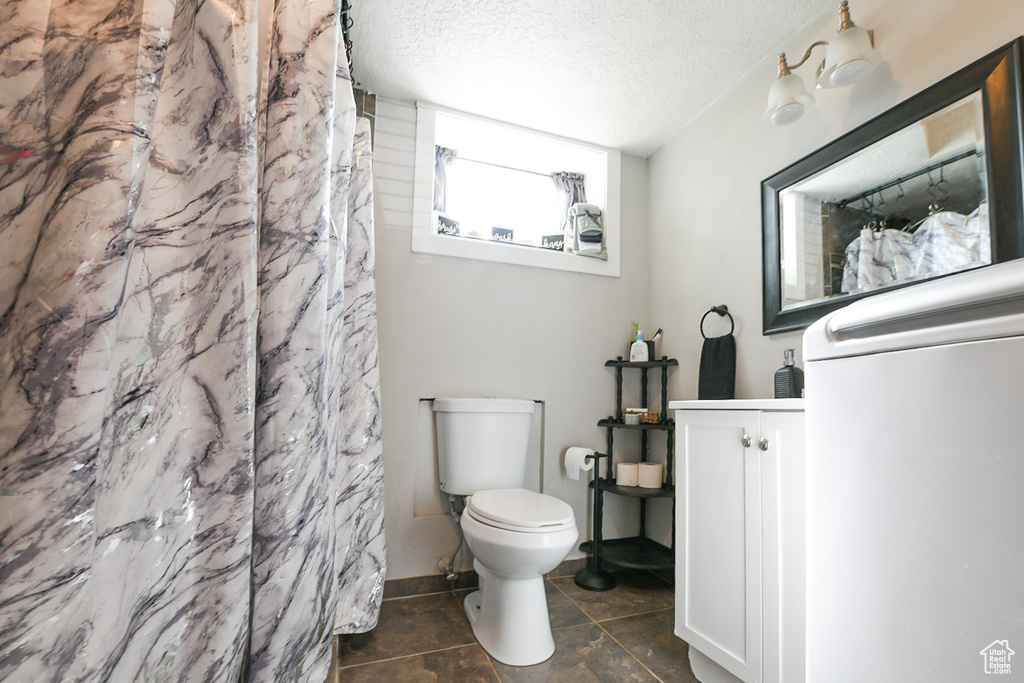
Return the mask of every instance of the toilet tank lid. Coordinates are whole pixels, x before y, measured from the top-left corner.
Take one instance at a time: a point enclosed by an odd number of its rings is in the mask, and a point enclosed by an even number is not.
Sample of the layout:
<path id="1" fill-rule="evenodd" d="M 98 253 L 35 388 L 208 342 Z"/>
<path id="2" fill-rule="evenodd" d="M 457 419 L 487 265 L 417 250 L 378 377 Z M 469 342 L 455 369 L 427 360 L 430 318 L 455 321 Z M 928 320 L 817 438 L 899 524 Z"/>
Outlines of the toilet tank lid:
<path id="1" fill-rule="evenodd" d="M 434 412 L 469 412 L 492 413 L 534 413 L 534 402 L 530 400 L 516 399 L 481 398 L 436 398 L 433 403 Z"/>
<path id="2" fill-rule="evenodd" d="M 493 489 L 479 491 L 470 497 L 469 506 L 476 513 L 494 521 L 519 527 L 534 528 L 566 525 L 574 522 L 574 511 L 568 504 L 561 500 L 551 496 L 523 489 Z"/>

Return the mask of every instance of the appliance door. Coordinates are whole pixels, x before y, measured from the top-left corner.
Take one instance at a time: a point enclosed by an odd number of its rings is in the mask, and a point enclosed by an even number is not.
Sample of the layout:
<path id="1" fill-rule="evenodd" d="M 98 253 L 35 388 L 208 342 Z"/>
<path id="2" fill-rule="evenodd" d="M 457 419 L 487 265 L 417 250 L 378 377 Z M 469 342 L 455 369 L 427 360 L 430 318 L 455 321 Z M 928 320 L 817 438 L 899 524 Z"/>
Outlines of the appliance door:
<path id="1" fill-rule="evenodd" d="M 807 539 L 807 682 L 896 681 L 903 683 L 986 680 L 989 673 L 1010 674 L 1002 680 L 1024 678 L 1024 418 L 1024 262 L 1011 262 L 861 301 L 817 322 L 805 333 L 807 455 L 806 466 Z"/>

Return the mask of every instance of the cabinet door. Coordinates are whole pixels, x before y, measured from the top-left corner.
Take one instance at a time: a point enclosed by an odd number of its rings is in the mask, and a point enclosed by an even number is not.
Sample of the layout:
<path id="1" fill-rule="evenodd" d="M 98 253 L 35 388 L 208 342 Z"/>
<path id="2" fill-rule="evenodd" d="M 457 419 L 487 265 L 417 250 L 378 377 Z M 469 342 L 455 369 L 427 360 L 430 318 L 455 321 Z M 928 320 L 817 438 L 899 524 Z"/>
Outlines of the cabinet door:
<path id="1" fill-rule="evenodd" d="M 763 412 L 760 423 L 760 437 L 765 439 L 765 449 L 761 453 L 762 481 L 762 554 L 764 678 L 765 682 L 803 683 L 805 679 L 805 564 L 804 423 L 803 412 Z"/>
<path id="2" fill-rule="evenodd" d="M 762 679 L 761 532 L 761 451 L 756 447 L 759 436 L 759 413 L 755 411 L 676 411 L 677 467 L 677 544 L 675 634 L 734 675 L 749 683 L 759 683 Z"/>

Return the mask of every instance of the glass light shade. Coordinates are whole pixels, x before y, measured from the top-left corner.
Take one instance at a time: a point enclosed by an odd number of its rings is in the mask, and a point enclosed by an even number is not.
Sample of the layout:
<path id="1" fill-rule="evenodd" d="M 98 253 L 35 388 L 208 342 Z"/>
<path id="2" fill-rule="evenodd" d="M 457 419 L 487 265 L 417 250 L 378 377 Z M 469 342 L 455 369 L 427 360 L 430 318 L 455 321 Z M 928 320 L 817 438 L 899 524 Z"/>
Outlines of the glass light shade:
<path id="1" fill-rule="evenodd" d="M 843 87 L 857 82 L 873 70 L 881 62 L 881 56 L 872 48 L 870 35 L 866 29 L 859 27 L 850 27 L 838 33 L 828 45 L 823 68 L 817 79 L 817 86 L 822 88 Z"/>
<path id="2" fill-rule="evenodd" d="M 768 106 L 763 116 L 764 121 L 772 125 L 780 126 L 792 124 L 800 118 L 806 110 L 813 105 L 814 99 L 808 94 L 801 78 L 791 73 L 778 78 L 769 91 Z"/>

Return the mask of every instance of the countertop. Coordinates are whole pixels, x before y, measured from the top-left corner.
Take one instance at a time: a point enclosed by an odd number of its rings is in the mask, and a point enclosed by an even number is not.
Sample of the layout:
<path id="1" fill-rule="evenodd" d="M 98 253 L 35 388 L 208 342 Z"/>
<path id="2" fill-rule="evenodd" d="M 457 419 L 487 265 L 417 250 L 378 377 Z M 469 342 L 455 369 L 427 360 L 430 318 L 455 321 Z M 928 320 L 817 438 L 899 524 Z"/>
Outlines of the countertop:
<path id="1" fill-rule="evenodd" d="M 721 400 L 675 400 L 668 403 L 668 410 L 763 410 L 786 411 L 804 411 L 804 399 L 743 399 Z"/>

